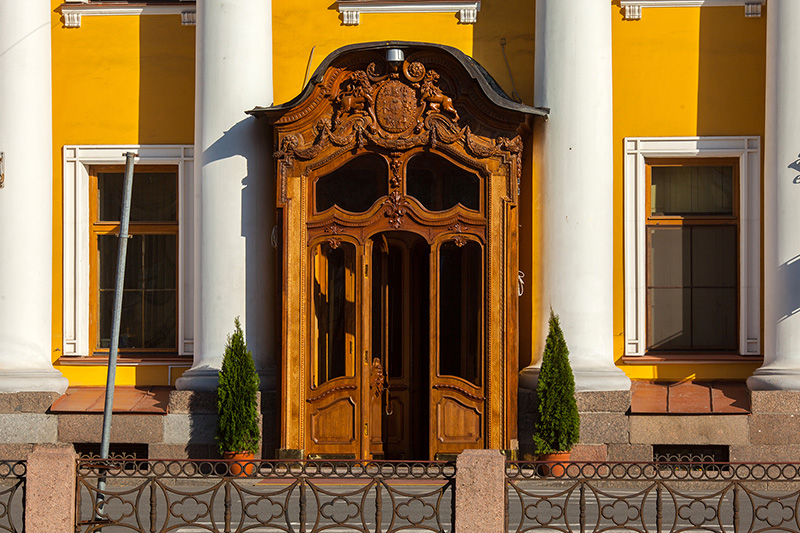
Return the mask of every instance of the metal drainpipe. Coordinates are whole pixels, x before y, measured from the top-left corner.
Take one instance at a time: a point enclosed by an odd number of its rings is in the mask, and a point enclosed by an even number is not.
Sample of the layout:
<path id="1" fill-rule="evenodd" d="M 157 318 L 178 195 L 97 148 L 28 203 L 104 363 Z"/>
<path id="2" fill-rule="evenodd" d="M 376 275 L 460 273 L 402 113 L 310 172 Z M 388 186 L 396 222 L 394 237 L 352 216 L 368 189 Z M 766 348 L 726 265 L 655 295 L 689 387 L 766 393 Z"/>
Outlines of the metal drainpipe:
<path id="1" fill-rule="evenodd" d="M 107 459 L 109 455 L 111 427 L 119 338 L 127 249 L 131 199 L 133 179 L 134 159 L 137 155 L 131 151 L 124 154 L 126 158 L 126 164 L 123 188 L 122 212 L 120 219 L 120 225 L 117 270 L 109 357 L 100 452 L 100 459 Z M 105 488 L 106 482 L 105 476 L 101 475 L 98 479 L 98 492 L 97 496 L 98 504 L 104 499 L 101 493 Z"/>

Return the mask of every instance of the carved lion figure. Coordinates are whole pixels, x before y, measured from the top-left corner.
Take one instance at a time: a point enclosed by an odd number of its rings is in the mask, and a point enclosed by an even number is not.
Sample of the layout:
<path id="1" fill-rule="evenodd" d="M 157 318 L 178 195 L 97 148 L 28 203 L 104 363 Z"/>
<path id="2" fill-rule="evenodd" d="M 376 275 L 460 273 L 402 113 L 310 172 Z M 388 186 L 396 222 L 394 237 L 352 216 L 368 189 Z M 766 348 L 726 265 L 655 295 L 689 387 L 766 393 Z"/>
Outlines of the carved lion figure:
<path id="1" fill-rule="evenodd" d="M 340 104 L 340 108 L 337 114 L 337 118 L 355 112 L 366 112 L 368 107 L 373 104 L 372 87 L 367 75 L 364 71 L 355 71 L 343 85 L 345 87 L 335 100 Z"/>
<path id="2" fill-rule="evenodd" d="M 438 73 L 434 70 L 429 70 L 422 81 L 420 86 L 421 98 L 426 104 L 428 108 L 428 113 L 445 111 L 453 114 L 456 121 L 460 119 L 454 106 L 451 98 L 443 94 L 437 85 L 440 77 Z"/>

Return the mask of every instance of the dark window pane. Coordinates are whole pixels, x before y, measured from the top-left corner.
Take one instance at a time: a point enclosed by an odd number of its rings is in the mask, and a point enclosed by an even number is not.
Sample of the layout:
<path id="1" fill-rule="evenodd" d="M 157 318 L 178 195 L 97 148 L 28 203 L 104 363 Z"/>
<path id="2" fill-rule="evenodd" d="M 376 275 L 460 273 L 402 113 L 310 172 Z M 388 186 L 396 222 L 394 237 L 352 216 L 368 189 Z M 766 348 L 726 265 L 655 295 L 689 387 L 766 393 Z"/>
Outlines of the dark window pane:
<path id="1" fill-rule="evenodd" d="M 134 172 L 130 218 L 131 222 L 177 222 L 177 172 Z M 97 174 L 99 194 L 99 220 L 104 221 L 119 221 L 121 215 L 124 172 L 101 172 Z"/>
<path id="2" fill-rule="evenodd" d="M 389 334 L 388 344 L 389 348 L 387 373 L 391 377 L 403 377 L 403 328 L 397 326 L 404 323 L 403 310 L 403 300 L 405 293 L 403 282 L 403 257 L 402 250 L 395 246 L 389 248 L 388 267 L 389 273 L 388 308 L 389 314 L 388 318 L 390 326 L 388 330 Z"/>
<path id="3" fill-rule="evenodd" d="M 135 235 L 128 240 L 122 314 L 120 329 L 120 349 L 144 348 L 149 349 L 176 349 L 177 299 L 176 250 L 177 237 L 173 235 Z M 100 299 L 100 338 L 98 348 L 109 348 L 119 242 L 118 237 L 110 235 L 98 235 Z"/>
<path id="4" fill-rule="evenodd" d="M 176 344 L 176 308 L 177 290 L 160 290 L 158 291 L 144 291 L 143 320 L 143 348 L 162 349 L 174 348 Z"/>
<path id="5" fill-rule="evenodd" d="M 677 350 L 688 349 L 692 347 L 691 336 L 691 290 L 682 288 L 649 288 L 647 296 L 648 302 L 647 332 L 649 348 L 653 350 Z"/>
<path id="6" fill-rule="evenodd" d="M 173 235 L 144 235 L 142 263 L 143 285 L 144 289 L 175 289 L 177 284 L 177 237 Z"/>
<path id="7" fill-rule="evenodd" d="M 688 228 L 678 227 L 660 227 L 656 228 L 648 228 L 648 264 L 650 269 L 649 276 L 649 285 L 653 287 L 682 287 L 688 285 L 690 281 L 690 269 L 691 265 L 690 258 L 690 233 Z"/>
<path id="8" fill-rule="evenodd" d="M 337 205 L 343 210 L 355 213 L 360 213 L 368 210 L 379 199 L 388 194 L 388 172 L 386 163 L 382 157 L 374 154 L 367 154 L 353 159 L 340 168 L 319 178 L 315 185 L 316 211 L 321 212 Z"/>
<path id="9" fill-rule="evenodd" d="M 482 254 L 480 245 L 470 240 L 461 248 L 451 241 L 443 244 L 440 249 L 439 326 L 439 374 L 457 376 L 479 386 L 481 377 L 480 364 L 481 359 L 482 319 L 481 305 L 482 299 Z"/>
<path id="10" fill-rule="evenodd" d="M 737 289 L 738 269 L 737 234 L 735 226 L 698 226 L 648 228 L 647 344 L 649 350 L 702 350 L 735 351 L 738 345 L 738 294 Z"/>
<path id="11" fill-rule="evenodd" d="M 692 305 L 692 318 L 693 346 L 700 349 L 734 350 L 738 347 L 737 308 L 737 293 L 735 288 L 694 288 L 693 292 Z"/>
<path id="12" fill-rule="evenodd" d="M 354 274 L 355 256 L 354 246 L 342 242 L 336 249 L 325 243 L 317 247 L 314 254 L 315 272 L 312 289 L 313 293 L 317 360 L 316 365 L 316 384 L 321 384 L 331 379 L 347 375 L 347 361 L 353 359 L 355 338 L 355 278 Z"/>
<path id="13" fill-rule="evenodd" d="M 697 226 L 692 228 L 692 286 L 697 287 L 735 287 L 737 283 L 737 232 L 735 226 Z"/>
<path id="14" fill-rule="evenodd" d="M 403 255 L 402 249 L 397 246 L 389 246 L 388 251 L 379 238 L 374 241 L 372 256 L 372 357 L 379 357 L 389 368 L 383 370 L 391 377 L 401 377 L 403 373 L 403 299 L 405 294 L 402 269 Z"/>
<path id="15" fill-rule="evenodd" d="M 120 328 L 119 349 L 131 349 L 144 347 L 143 343 L 142 326 L 143 295 L 142 291 L 134 291 L 123 290 L 122 311 L 120 321 Z M 98 348 L 110 349 L 111 327 L 113 318 L 114 290 L 100 290 L 99 327 L 99 333 Z M 172 346 L 174 347 L 174 340 Z"/>
<path id="16" fill-rule="evenodd" d="M 423 153 L 413 157 L 407 164 L 406 177 L 406 186 L 407 194 L 417 199 L 427 209 L 431 211 L 445 211 L 459 204 L 469 209 L 477 211 L 480 209 L 480 179 L 475 173 L 462 169 L 444 158 L 431 154 Z"/>
<path id="17" fill-rule="evenodd" d="M 99 281 L 101 290 L 106 289 L 115 290 L 116 280 L 119 242 L 119 238 L 114 235 L 98 235 L 99 265 Z M 142 267 L 144 235 L 133 235 L 128 240 L 127 247 L 124 289 L 142 289 Z"/>
<path id="18" fill-rule="evenodd" d="M 696 214 L 730 215 L 734 213 L 733 206 L 733 166 L 651 166 L 651 215 L 673 215 Z"/>

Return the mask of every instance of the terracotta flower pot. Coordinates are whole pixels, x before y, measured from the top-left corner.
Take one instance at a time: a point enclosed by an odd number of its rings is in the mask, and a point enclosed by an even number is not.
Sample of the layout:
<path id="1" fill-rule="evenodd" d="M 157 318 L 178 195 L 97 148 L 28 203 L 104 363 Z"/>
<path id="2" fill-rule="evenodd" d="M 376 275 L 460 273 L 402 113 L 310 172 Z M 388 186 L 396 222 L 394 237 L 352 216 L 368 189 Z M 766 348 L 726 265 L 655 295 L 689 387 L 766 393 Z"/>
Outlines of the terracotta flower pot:
<path id="1" fill-rule="evenodd" d="M 570 450 L 565 452 L 556 452 L 548 454 L 541 454 L 539 457 L 539 461 L 546 461 L 547 463 L 540 465 L 540 471 L 542 476 L 547 477 L 554 477 L 559 478 L 564 476 L 571 454 Z"/>
<path id="2" fill-rule="evenodd" d="M 254 454 L 251 452 L 223 452 L 223 459 L 230 462 L 229 467 L 229 475 L 237 477 L 244 477 L 252 475 L 256 471 L 256 466 L 254 462 Z"/>

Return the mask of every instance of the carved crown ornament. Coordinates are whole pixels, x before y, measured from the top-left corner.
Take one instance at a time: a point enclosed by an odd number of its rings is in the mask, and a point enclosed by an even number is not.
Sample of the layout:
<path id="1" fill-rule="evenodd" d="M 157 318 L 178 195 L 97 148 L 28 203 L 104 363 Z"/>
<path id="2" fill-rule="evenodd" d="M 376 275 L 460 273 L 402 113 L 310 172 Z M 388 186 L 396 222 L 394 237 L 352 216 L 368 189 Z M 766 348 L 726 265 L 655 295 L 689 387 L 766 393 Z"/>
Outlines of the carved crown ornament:
<path id="1" fill-rule="evenodd" d="M 363 69 L 345 70 L 331 90 L 322 95 L 329 100 L 331 111 L 317 122 L 312 130 L 313 139 L 305 140 L 300 133 L 289 133 L 281 138 L 275 157 L 289 164 L 293 159 L 312 160 L 331 145 L 347 150 L 372 145 L 398 152 L 416 147 L 460 144 L 475 158 L 489 158 L 500 154 L 519 155 L 524 145 L 520 136 L 489 138 L 473 134 L 469 126 L 461 118 L 454 102 L 454 97 L 441 87 L 441 77 L 435 68 L 429 68 L 412 57 L 397 65 L 375 59 Z"/>

